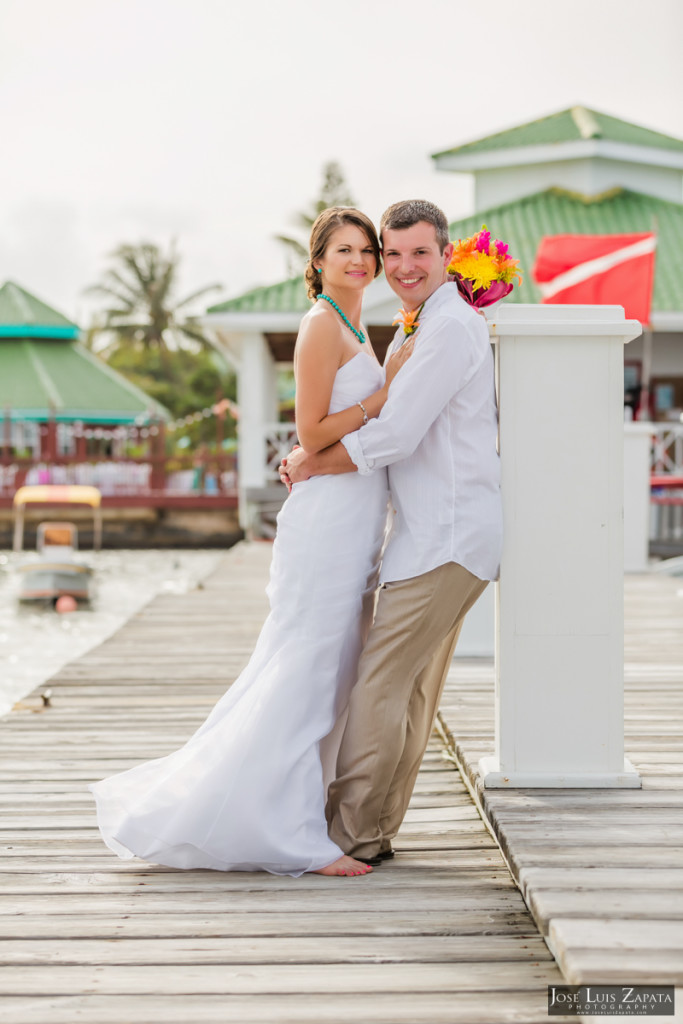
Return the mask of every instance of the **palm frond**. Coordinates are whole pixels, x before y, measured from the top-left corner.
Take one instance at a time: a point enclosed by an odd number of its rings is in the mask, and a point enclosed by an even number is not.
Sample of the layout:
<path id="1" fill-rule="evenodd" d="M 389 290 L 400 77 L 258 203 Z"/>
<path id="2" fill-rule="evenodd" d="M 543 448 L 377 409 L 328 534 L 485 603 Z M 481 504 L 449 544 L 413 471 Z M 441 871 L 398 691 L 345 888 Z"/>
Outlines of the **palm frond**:
<path id="1" fill-rule="evenodd" d="M 224 290 L 224 286 L 218 282 L 204 287 L 195 291 L 174 306 L 174 311 L 177 311 L 208 294 L 212 292 Z"/>
<path id="2" fill-rule="evenodd" d="M 213 348 L 212 343 L 208 336 L 200 328 L 189 325 L 186 320 L 184 323 L 177 325 L 177 330 L 199 344 L 202 348 Z"/>

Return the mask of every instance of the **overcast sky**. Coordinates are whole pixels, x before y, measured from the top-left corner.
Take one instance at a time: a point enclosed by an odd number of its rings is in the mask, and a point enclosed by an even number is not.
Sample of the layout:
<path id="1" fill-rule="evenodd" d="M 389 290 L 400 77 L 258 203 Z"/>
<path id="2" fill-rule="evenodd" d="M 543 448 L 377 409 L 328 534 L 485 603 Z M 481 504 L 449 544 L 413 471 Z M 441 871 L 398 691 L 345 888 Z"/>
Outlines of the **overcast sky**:
<path id="1" fill-rule="evenodd" d="M 533 0 L 470 2 L 459 0 L 238 0 L 0 0 L 0 283 L 10 277 L 84 324 L 93 305 L 81 292 L 102 274 L 108 252 L 118 244 L 177 239 L 182 258 L 181 291 L 220 281 L 226 297 L 285 277 L 284 253 L 271 236 L 291 229 L 290 217 L 316 196 L 326 160 L 340 161 L 357 204 L 376 220 L 389 202 L 412 197 L 430 198 L 443 206 L 450 220 L 473 212 L 470 178 L 433 171 L 432 153 L 579 103 L 683 138 L 683 3 L 679 0 Z"/>

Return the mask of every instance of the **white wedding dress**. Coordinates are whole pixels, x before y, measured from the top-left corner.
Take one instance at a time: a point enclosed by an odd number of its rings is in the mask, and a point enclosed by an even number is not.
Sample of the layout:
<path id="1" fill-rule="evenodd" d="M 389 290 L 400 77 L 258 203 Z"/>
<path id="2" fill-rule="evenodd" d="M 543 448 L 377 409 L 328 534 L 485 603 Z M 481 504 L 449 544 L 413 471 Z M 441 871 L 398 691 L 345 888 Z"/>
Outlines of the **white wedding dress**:
<path id="1" fill-rule="evenodd" d="M 260 870 L 296 876 L 329 865 L 343 853 L 328 837 L 324 811 L 327 785 L 331 781 L 348 695 L 355 680 L 358 658 L 370 624 L 385 526 L 388 492 L 384 469 L 365 477 L 355 473 L 317 477 L 295 485 L 280 512 L 267 592 L 271 608 L 249 663 L 198 730 L 180 750 L 90 786 L 97 802 L 98 823 L 105 842 L 116 854 L 185 869 Z M 329 412 L 343 410 L 383 386 L 384 372 L 373 357 L 361 351 L 336 372 Z"/>

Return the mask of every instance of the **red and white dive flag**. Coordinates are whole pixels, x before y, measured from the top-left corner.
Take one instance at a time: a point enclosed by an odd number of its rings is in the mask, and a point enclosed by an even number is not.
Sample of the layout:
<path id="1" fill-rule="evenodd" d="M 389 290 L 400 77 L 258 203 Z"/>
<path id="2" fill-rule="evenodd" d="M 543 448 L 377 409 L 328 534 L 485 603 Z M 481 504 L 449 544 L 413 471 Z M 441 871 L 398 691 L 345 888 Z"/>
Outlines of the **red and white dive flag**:
<path id="1" fill-rule="evenodd" d="M 541 288 L 542 303 L 575 304 L 611 304 L 624 306 L 626 318 L 639 320 L 643 324 L 649 324 L 653 284 L 656 241 L 654 233 L 593 235 L 560 235 L 543 237 L 540 242 L 532 275 Z"/>

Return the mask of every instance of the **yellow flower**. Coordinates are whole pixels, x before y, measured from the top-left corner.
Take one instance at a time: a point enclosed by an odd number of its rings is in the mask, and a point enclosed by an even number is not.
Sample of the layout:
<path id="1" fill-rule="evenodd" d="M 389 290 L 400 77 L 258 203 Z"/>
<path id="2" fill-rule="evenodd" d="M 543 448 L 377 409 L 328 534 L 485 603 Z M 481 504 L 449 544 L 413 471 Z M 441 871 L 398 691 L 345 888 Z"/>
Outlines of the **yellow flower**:
<path id="1" fill-rule="evenodd" d="M 472 281 L 474 290 L 488 288 L 490 284 L 498 278 L 498 269 L 493 259 L 484 253 L 472 252 L 452 260 L 448 268 L 450 273 L 458 273 L 464 278 Z"/>

